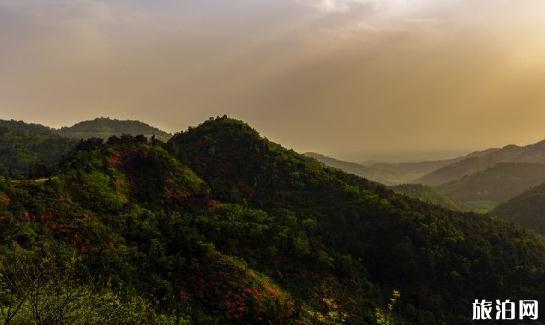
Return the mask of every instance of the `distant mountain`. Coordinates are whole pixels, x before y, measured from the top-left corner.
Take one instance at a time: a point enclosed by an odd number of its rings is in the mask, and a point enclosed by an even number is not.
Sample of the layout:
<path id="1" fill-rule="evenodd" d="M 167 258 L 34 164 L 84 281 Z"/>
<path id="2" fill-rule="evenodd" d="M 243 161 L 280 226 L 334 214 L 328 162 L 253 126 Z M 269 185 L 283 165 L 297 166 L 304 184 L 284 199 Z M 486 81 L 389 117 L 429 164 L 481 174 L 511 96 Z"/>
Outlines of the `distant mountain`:
<path id="1" fill-rule="evenodd" d="M 545 182 L 545 164 L 527 163 L 499 163 L 492 167 L 487 169 L 434 188 L 441 193 L 470 207 L 487 210 L 493 207 L 499 203 L 514 197 L 531 188 Z"/>
<path id="2" fill-rule="evenodd" d="M 467 156 L 463 159 L 432 172 L 416 180 L 415 183 L 419 183 L 432 186 L 444 184 L 495 166 L 497 164 L 503 162 L 543 163 L 545 163 L 545 140 L 535 144 L 524 146 L 509 145 L 500 149 L 494 148 L 472 153 Z"/>
<path id="3" fill-rule="evenodd" d="M 170 134 L 166 132 L 142 122 L 133 120 L 121 120 L 106 118 L 97 118 L 93 120 L 80 122 L 70 127 L 64 127 L 59 129 L 59 133 L 67 137 L 79 139 L 98 138 L 106 139 L 112 136 L 119 136 L 123 134 L 132 135 L 143 135 L 149 138 L 155 135 L 156 138 L 166 142 L 171 136 Z"/>
<path id="4" fill-rule="evenodd" d="M 316 153 L 309 152 L 304 154 L 321 162 L 330 167 L 336 168 L 348 173 L 349 173 L 386 185 L 396 185 L 404 182 L 403 177 L 395 172 L 389 170 L 371 167 L 352 162 L 348 162 L 340 160 Z"/>
<path id="5" fill-rule="evenodd" d="M 453 159 L 433 161 L 411 162 L 392 163 L 376 162 L 363 163 L 364 166 L 384 171 L 389 171 L 400 176 L 401 183 L 407 183 L 412 182 L 421 177 L 427 174 L 461 160 L 463 158 L 455 158 Z"/>
<path id="6" fill-rule="evenodd" d="M 419 184 L 404 184 L 390 187 L 394 192 L 416 199 L 452 210 L 461 211 L 468 210 L 462 203 L 457 202 L 454 200 L 440 193 L 432 188 L 431 187 Z"/>
<path id="7" fill-rule="evenodd" d="M 57 130 L 38 124 L 31 124 L 20 121 L 10 120 L 0 120 L 0 176 L 18 177 L 31 175 L 36 176 L 42 176 L 48 173 L 55 163 L 74 146 L 75 141 L 66 138 L 58 134 Z"/>
<path id="8" fill-rule="evenodd" d="M 545 183 L 533 188 L 532 188 L 500 205 L 490 212 L 491 215 L 497 216 L 542 234 L 545 234 Z"/>

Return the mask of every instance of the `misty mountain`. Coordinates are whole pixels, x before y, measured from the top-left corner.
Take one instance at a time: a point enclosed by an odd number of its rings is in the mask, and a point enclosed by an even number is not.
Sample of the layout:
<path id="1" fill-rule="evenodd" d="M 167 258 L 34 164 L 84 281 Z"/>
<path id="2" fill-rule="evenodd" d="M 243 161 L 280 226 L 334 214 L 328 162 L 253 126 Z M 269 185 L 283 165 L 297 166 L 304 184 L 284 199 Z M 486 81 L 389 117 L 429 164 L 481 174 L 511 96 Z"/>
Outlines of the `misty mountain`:
<path id="1" fill-rule="evenodd" d="M 494 148 L 470 154 L 463 159 L 432 172 L 416 180 L 415 183 L 419 183 L 432 186 L 438 186 L 487 169 L 495 166 L 496 164 L 504 162 L 512 163 L 545 163 L 545 140 L 535 144 L 524 146 L 509 145 L 500 149 Z"/>
<path id="2" fill-rule="evenodd" d="M 143 135 L 149 138 L 153 136 L 163 141 L 167 141 L 171 136 L 170 134 L 140 121 L 130 120 L 121 120 L 106 118 L 95 118 L 97 119 L 77 123 L 70 127 L 64 127 L 59 129 L 59 133 L 64 136 L 71 138 L 79 139 L 98 138 L 107 139 L 112 136 L 119 136 L 123 134 L 132 135 Z"/>
<path id="3" fill-rule="evenodd" d="M 525 163 L 498 163 L 493 167 L 470 175 L 434 188 L 441 193 L 468 206 L 485 211 L 501 202 L 514 197 L 534 186 L 538 185 L 545 182 L 545 164 Z"/>
<path id="4" fill-rule="evenodd" d="M 340 160 L 316 153 L 309 152 L 304 155 L 315 159 L 329 166 L 361 177 L 387 185 L 393 185 L 403 183 L 403 176 L 393 171 L 385 169 L 376 168 L 352 162 L 348 162 Z"/>
<path id="5" fill-rule="evenodd" d="M 415 162 L 399 163 L 367 162 L 362 164 L 344 161 L 316 153 L 309 152 L 304 154 L 315 159 L 331 167 L 336 168 L 386 185 L 396 185 L 409 183 L 422 176 L 432 171 L 447 165 L 457 160 L 456 159 L 448 160 Z"/>
<path id="6" fill-rule="evenodd" d="M 407 183 L 412 182 L 421 177 L 427 174 L 461 160 L 463 158 L 456 158 L 452 159 L 432 161 L 410 162 L 393 163 L 377 162 L 371 162 L 364 164 L 365 166 L 381 170 L 388 171 L 401 175 L 402 182 Z"/>

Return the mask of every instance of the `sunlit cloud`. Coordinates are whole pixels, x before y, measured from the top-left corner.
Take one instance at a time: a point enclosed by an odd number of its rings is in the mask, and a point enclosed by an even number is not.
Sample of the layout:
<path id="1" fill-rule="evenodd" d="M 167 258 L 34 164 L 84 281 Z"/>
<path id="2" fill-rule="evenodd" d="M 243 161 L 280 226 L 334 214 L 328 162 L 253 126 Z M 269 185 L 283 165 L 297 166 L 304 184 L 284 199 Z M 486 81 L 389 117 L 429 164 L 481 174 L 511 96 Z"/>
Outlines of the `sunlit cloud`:
<path id="1" fill-rule="evenodd" d="M 318 9 L 327 12 L 344 12 L 354 8 L 359 7 L 364 5 L 369 6 L 367 5 L 378 6 L 381 0 L 312 0 L 312 4 Z"/>

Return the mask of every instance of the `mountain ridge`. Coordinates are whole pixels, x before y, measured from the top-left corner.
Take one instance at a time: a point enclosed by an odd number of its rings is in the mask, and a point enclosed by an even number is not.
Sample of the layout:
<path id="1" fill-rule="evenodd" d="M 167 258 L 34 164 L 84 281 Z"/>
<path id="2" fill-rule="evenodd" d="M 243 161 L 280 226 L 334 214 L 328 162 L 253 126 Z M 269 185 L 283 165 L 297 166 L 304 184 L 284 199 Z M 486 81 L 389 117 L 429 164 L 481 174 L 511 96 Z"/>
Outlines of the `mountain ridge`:
<path id="1" fill-rule="evenodd" d="M 449 182 L 484 170 L 493 167 L 498 163 L 506 162 L 517 163 L 545 163 L 545 140 L 544 140 L 525 146 L 507 145 L 501 148 L 493 148 L 475 152 L 470 154 L 463 159 L 454 163 L 434 171 L 421 177 L 414 182 L 421 183 L 425 185 L 436 186 L 444 184 Z"/>

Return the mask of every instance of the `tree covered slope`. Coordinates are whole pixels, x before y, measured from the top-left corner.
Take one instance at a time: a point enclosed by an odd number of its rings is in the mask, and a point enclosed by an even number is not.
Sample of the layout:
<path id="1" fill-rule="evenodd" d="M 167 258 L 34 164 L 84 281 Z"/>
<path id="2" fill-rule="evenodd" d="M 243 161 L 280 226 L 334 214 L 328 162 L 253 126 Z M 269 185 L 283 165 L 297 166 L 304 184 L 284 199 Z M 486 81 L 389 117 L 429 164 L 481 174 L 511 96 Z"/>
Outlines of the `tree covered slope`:
<path id="1" fill-rule="evenodd" d="M 290 210 L 299 218 L 311 218 L 316 225 L 314 233 L 306 235 L 311 246 L 319 249 L 315 254 L 333 262 L 328 266 L 324 264 L 324 271 L 333 272 L 343 270 L 344 261 L 351 261 L 351 269 L 363 269 L 376 290 L 384 296 L 395 289 L 401 291 L 400 312 L 406 320 L 423 323 L 436 323 L 443 320 L 452 323 L 467 321 L 467 307 L 474 296 L 518 296 L 522 291 L 530 290 L 524 294 L 539 295 L 534 286 L 537 280 L 535 271 L 543 269 L 543 249 L 541 240 L 511 226 L 482 216 L 453 212 L 400 196 L 377 184 L 334 170 L 327 169 L 313 161 L 259 137 L 256 131 L 237 121 L 224 118 L 205 122 L 199 127 L 174 136 L 169 143 L 171 151 L 205 180 L 212 187 L 212 193 L 221 199 L 238 202 L 270 212 Z M 528 262 L 536 267 L 524 268 L 524 277 L 512 269 L 513 265 Z M 516 255 L 527 249 L 533 252 L 535 258 L 523 261 Z M 489 265 L 494 265 L 494 276 L 490 272 Z M 365 314 L 364 308 L 358 312 Z"/>
<path id="2" fill-rule="evenodd" d="M 86 319 L 105 324 L 133 324 L 139 321 L 151 324 L 313 324 L 366 323 L 470 324 L 471 304 L 475 298 L 545 299 L 545 245 L 540 237 L 490 217 L 456 212 L 400 195 L 379 184 L 334 169 L 268 141 L 244 123 L 224 117 L 210 120 L 175 136 L 166 144 L 139 136 L 83 141 L 69 153 L 53 176 L 45 180 L 0 181 L 0 238 L 2 286 L 14 289 L 0 293 L 2 308 L 20 306 L 12 319 L 24 324 L 40 319 L 49 324 L 62 317 L 67 323 L 82 323 Z M 396 301 L 392 308 L 386 307 L 393 296 Z M 44 286 L 33 287 L 37 277 Z"/>

